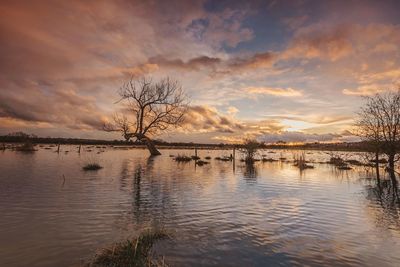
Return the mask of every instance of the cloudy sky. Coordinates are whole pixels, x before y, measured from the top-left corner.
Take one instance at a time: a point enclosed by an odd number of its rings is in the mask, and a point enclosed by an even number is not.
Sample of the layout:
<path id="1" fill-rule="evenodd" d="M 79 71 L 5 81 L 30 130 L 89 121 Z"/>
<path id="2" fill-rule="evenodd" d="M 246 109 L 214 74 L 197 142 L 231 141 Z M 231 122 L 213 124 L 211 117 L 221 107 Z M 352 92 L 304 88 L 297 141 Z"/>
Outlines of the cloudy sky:
<path id="1" fill-rule="evenodd" d="M 38 0 L 32 1 L 0 0 L 0 135 L 18 130 L 43 136 L 53 136 L 110 139 L 121 138 L 118 134 L 101 131 L 102 124 L 119 108 L 113 103 L 118 99 L 117 91 L 130 75 L 145 75 L 156 79 L 167 76 L 178 79 L 190 97 L 191 107 L 183 126 L 159 137 L 170 141 L 219 142 L 233 142 L 245 137 L 254 137 L 266 141 L 337 141 L 354 139 L 349 133 L 355 113 L 362 103 L 362 95 L 396 89 L 400 81 L 400 1 L 337 0 L 333 1 L 291 0 L 251 1 L 174 1 L 82 0 L 64 1 Z"/>

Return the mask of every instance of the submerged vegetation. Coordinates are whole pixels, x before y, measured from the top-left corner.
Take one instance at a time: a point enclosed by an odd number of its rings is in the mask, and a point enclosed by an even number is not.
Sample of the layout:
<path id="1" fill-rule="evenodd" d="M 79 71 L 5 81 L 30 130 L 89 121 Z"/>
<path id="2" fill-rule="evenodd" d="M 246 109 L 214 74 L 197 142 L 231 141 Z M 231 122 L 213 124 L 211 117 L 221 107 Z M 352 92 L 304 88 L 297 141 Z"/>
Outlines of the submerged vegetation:
<path id="1" fill-rule="evenodd" d="M 165 230 L 147 230 L 141 234 L 136 238 L 117 243 L 110 247 L 104 249 L 95 255 L 94 259 L 85 266 L 88 267 L 156 267 L 167 266 L 162 259 L 161 261 L 154 258 L 151 252 L 153 245 L 160 240 L 170 238 L 170 237 Z"/>
<path id="2" fill-rule="evenodd" d="M 199 161 L 196 161 L 196 163 L 198 166 L 202 166 L 208 164 L 209 164 L 209 162 L 201 160 L 197 160 Z"/>
<path id="3" fill-rule="evenodd" d="M 35 147 L 34 146 L 31 142 L 25 142 L 25 143 L 17 147 L 16 148 L 17 151 L 24 152 L 32 152 L 36 151 Z"/>
<path id="4" fill-rule="evenodd" d="M 192 160 L 192 157 L 190 157 L 183 155 L 179 155 L 175 157 L 174 160 L 178 162 L 188 162 Z"/>
<path id="5" fill-rule="evenodd" d="M 84 172 L 85 171 L 93 171 L 98 170 L 103 168 L 102 166 L 97 163 L 89 163 L 87 164 L 83 167 Z"/>
<path id="6" fill-rule="evenodd" d="M 224 156 L 226 157 L 215 157 L 215 160 L 222 161 L 232 161 L 233 159 L 234 158 L 230 157 Z"/>
<path id="7" fill-rule="evenodd" d="M 309 162 L 306 159 L 305 153 L 303 152 L 299 155 L 295 155 L 294 158 L 294 166 L 298 167 L 301 170 L 308 169 L 312 169 L 315 167 L 312 165 L 306 164 Z"/>

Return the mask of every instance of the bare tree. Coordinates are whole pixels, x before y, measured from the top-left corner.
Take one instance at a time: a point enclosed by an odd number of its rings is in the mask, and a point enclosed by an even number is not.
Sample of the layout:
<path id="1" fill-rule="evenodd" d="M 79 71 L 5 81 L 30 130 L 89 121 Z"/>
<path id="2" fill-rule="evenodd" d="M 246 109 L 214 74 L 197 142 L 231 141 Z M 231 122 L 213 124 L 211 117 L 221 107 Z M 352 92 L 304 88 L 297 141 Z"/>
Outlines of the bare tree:
<path id="1" fill-rule="evenodd" d="M 176 127 L 182 123 L 184 115 L 187 109 L 187 99 L 180 84 L 177 81 L 166 78 L 156 82 L 151 79 L 143 77 L 137 79 L 131 79 L 121 87 L 119 91 L 120 99 L 117 103 L 125 104 L 124 108 L 130 117 L 126 115 L 114 115 L 114 123 L 104 125 L 105 131 L 120 131 L 127 142 L 133 138 L 137 140 L 145 142 L 151 155 L 158 155 L 162 154 L 156 148 L 151 138 L 156 135 L 166 131 L 172 127 Z"/>
<path id="2" fill-rule="evenodd" d="M 366 105 L 361 108 L 358 114 L 358 120 L 356 124 L 357 128 L 357 132 L 360 137 L 369 144 L 370 148 L 375 152 L 377 171 L 378 171 L 379 152 L 388 156 L 388 168 L 392 181 L 396 183 L 395 172 L 394 173 L 396 157 L 399 152 L 400 130 L 400 91 L 396 92 L 389 92 L 382 94 L 377 94 L 373 96 L 366 97 Z"/>
<path id="3" fill-rule="evenodd" d="M 260 147 L 260 143 L 255 140 L 249 139 L 245 139 L 242 145 L 241 150 L 244 154 L 245 155 L 245 159 L 244 159 L 247 164 L 253 164 L 255 160 L 255 156 L 257 155 L 257 152 Z"/>

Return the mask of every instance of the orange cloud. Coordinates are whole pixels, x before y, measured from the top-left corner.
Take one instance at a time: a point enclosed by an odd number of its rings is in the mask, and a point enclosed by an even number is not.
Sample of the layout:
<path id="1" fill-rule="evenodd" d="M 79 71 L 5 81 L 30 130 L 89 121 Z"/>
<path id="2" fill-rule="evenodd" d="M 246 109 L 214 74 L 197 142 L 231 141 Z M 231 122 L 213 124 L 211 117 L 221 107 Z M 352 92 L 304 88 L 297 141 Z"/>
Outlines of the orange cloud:
<path id="1" fill-rule="evenodd" d="M 250 88 L 246 88 L 245 91 L 250 94 L 256 94 L 269 95 L 285 97 L 291 97 L 302 96 L 302 92 L 301 91 L 290 88 L 285 88 L 287 89 L 281 88 L 280 88 L 260 87 L 248 87 Z"/>
<path id="2" fill-rule="evenodd" d="M 281 53 L 280 58 L 285 60 L 297 58 L 314 59 L 312 58 L 326 59 L 331 61 L 335 61 L 348 55 L 352 52 L 352 44 L 349 39 L 350 33 L 348 27 L 345 25 L 341 25 L 334 28 L 325 28 L 318 25 L 302 28 L 298 31 L 286 50 Z"/>

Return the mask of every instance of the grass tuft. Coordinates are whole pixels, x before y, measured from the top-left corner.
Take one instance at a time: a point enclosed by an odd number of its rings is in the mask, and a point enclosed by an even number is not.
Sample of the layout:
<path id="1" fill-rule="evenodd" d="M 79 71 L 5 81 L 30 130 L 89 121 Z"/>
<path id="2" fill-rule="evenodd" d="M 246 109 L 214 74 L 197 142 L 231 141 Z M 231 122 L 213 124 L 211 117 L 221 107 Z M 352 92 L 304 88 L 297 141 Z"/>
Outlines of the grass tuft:
<path id="1" fill-rule="evenodd" d="M 208 164 L 209 164 L 209 162 L 201 160 L 199 160 L 195 163 L 199 166 L 202 166 Z"/>
<path id="2" fill-rule="evenodd" d="M 175 157 L 174 160 L 178 162 L 188 162 L 192 160 L 192 158 L 184 155 L 179 155 Z"/>
<path id="3" fill-rule="evenodd" d="M 264 158 L 263 156 L 262 161 L 263 162 L 273 162 L 278 161 L 278 160 L 271 158 Z"/>
<path id="4" fill-rule="evenodd" d="M 160 240 L 169 238 L 169 235 L 163 230 L 147 230 L 137 237 L 137 238 L 114 244 L 112 247 L 106 248 L 101 251 L 97 254 L 95 256 L 91 263 L 87 264 L 87 267 L 151 267 L 166 266 L 164 262 L 160 262 L 152 258 L 151 253 L 151 249 L 155 243 Z"/>
<path id="5" fill-rule="evenodd" d="M 86 165 L 83 168 L 84 171 L 92 171 L 101 169 L 104 168 L 97 163 L 90 163 Z"/>
<path id="6" fill-rule="evenodd" d="M 301 170 L 309 169 L 313 169 L 315 167 L 312 165 L 306 164 L 309 162 L 306 159 L 305 154 L 303 151 L 300 155 L 296 155 L 294 158 L 294 166 L 298 167 Z"/>

